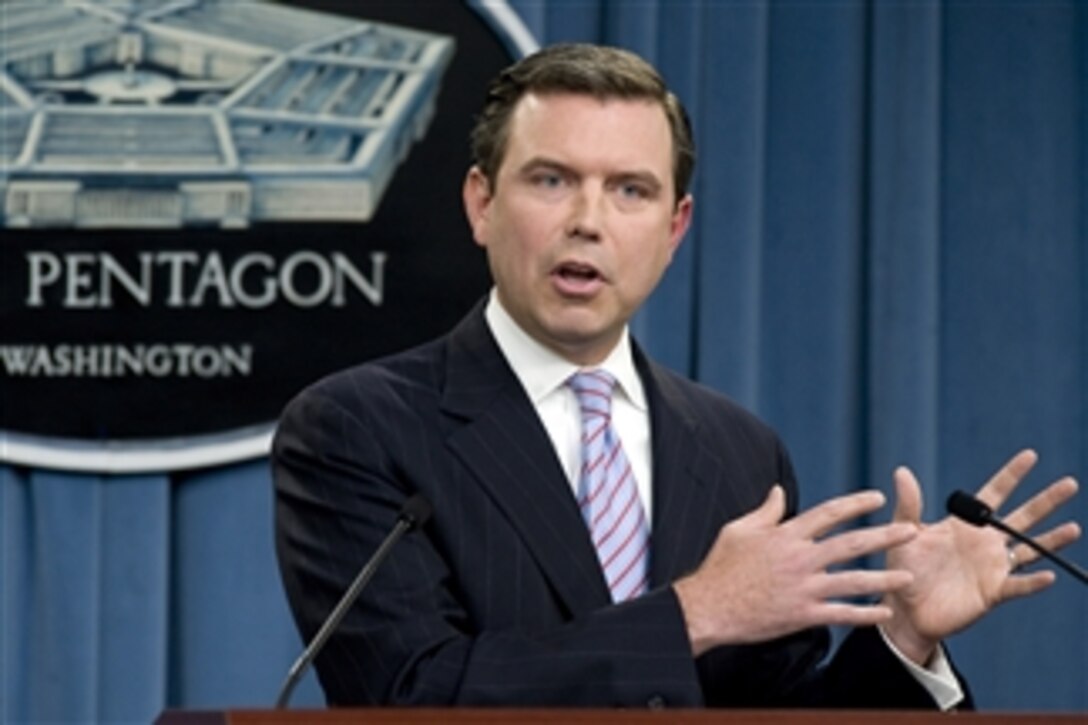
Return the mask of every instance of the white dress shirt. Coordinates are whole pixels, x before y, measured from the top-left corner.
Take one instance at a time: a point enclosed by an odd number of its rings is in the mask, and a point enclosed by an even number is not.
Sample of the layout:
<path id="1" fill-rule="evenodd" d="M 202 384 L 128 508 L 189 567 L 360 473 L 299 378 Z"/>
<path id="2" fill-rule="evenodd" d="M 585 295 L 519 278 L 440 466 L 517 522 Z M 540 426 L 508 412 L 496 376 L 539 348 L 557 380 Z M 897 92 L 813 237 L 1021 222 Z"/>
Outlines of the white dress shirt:
<path id="1" fill-rule="evenodd" d="M 571 485 L 573 495 L 577 497 L 581 464 L 581 414 L 576 395 L 566 383 L 570 376 L 582 369 L 536 341 L 517 325 L 492 292 L 485 313 L 486 320 L 503 354 L 523 386 L 551 439 L 561 465 Z M 617 384 L 613 392 L 612 421 L 630 463 L 647 521 L 652 529 L 652 455 L 649 413 L 641 380 L 634 366 L 628 333 L 625 327 L 622 338 L 606 359 L 593 369 L 603 369 L 615 377 Z"/>

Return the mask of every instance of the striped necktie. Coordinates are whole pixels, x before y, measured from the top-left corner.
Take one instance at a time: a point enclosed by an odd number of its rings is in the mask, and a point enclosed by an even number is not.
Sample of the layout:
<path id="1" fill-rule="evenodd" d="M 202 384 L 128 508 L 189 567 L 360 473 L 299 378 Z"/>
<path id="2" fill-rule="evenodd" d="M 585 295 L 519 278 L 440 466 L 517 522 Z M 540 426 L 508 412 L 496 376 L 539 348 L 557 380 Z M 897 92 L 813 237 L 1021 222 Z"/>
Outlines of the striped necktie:
<path id="1" fill-rule="evenodd" d="M 579 402 L 582 425 L 581 445 L 582 463 L 578 492 L 579 505 L 590 532 L 614 602 L 619 602 L 636 597 L 646 591 L 648 585 L 649 529 L 630 465 L 611 421 L 611 403 L 615 378 L 603 370 L 588 370 L 574 374 L 568 381 Z"/>

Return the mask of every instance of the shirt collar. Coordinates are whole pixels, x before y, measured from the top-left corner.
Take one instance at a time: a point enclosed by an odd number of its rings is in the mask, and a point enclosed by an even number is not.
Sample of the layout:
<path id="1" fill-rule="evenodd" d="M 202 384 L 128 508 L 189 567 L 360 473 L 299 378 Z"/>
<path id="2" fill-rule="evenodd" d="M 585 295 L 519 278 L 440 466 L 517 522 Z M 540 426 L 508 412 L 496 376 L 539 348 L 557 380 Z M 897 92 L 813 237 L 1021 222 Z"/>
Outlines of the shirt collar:
<path id="1" fill-rule="evenodd" d="M 499 347 L 519 379 L 534 405 L 563 385 L 570 376 L 579 370 L 579 366 L 565 359 L 533 338 L 521 328 L 505 309 L 493 288 L 485 312 L 485 318 Z M 636 408 L 645 411 L 647 407 L 643 387 L 634 365 L 628 328 L 625 326 L 619 341 L 603 362 L 596 367 L 607 371 L 616 378 L 618 388 Z"/>

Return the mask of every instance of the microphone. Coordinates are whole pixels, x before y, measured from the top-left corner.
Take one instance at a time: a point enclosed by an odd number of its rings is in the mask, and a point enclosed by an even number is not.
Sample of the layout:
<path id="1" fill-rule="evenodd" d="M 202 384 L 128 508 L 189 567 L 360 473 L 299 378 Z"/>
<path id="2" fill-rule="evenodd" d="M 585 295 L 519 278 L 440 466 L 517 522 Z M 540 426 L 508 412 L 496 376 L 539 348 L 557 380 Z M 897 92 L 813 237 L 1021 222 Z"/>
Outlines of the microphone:
<path id="1" fill-rule="evenodd" d="M 285 708 L 295 687 L 306 669 L 315 659 L 366 585 L 402 536 L 410 531 L 423 525 L 430 516 L 432 510 L 428 501 L 421 494 L 415 494 L 406 501 L 399 512 L 395 526 L 383 540 L 376 551 L 364 565 L 352 583 L 306 648 L 291 667 L 278 695 L 275 705 L 277 709 Z"/>
<path id="2" fill-rule="evenodd" d="M 966 522 L 981 527 L 989 524 L 1028 546 L 1041 555 L 1059 565 L 1084 583 L 1088 584 L 1088 572 L 1057 554 L 1044 547 L 1029 536 L 1021 533 L 994 516 L 991 508 L 979 499 L 961 490 L 957 490 L 950 495 L 946 503 L 948 512 Z"/>

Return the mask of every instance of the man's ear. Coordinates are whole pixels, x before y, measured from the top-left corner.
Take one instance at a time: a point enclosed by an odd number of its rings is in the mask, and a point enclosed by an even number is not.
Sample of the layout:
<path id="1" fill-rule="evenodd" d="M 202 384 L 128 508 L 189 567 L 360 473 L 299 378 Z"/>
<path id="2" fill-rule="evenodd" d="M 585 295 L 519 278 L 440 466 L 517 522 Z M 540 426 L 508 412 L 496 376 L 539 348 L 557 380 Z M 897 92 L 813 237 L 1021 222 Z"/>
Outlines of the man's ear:
<path id="1" fill-rule="evenodd" d="M 678 203 L 673 213 L 670 223 L 670 256 L 675 253 L 690 226 L 692 218 L 694 201 L 691 194 L 687 194 Z"/>
<path id="2" fill-rule="evenodd" d="M 486 246 L 488 238 L 488 230 L 491 210 L 490 203 L 492 198 L 490 181 L 478 166 L 474 165 L 469 170 L 464 181 L 462 193 L 464 208 L 476 242 L 479 246 Z"/>

